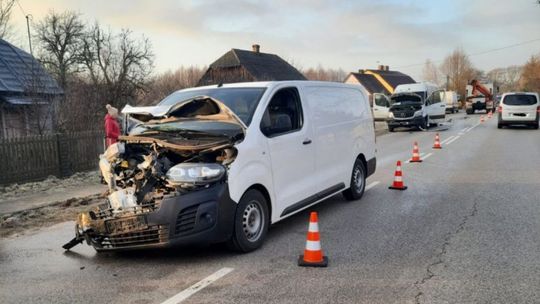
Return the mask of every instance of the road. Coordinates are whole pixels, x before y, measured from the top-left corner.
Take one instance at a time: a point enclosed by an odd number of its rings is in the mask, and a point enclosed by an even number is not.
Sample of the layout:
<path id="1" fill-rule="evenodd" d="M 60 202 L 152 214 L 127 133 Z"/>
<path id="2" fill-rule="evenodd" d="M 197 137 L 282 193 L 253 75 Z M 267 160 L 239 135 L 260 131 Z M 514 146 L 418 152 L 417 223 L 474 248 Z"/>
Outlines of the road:
<path id="1" fill-rule="evenodd" d="M 431 150 L 435 132 L 395 132 L 378 137 L 378 169 L 368 180 L 369 189 L 361 200 L 348 203 L 338 195 L 271 227 L 265 245 L 258 251 L 248 254 L 235 254 L 220 246 L 139 252 L 98 254 L 89 246 L 78 246 L 71 252 L 64 252 L 60 246 L 73 235 L 73 222 L 63 223 L 34 234 L 0 241 L 0 303 L 161 303 L 220 270 L 227 273 L 191 295 L 183 303 L 531 303 L 540 301 L 540 172 L 538 162 L 540 151 L 540 131 L 518 128 L 497 130 L 495 118 L 479 124 L 480 115 L 467 115 L 460 113 L 453 115 L 448 129 L 440 132 L 443 150 Z M 318 211 L 323 251 L 330 259 L 329 268 L 299 268 L 295 263 L 304 246 L 309 214 L 313 210 Z M 417 141 L 425 159 L 421 164 L 403 163 L 403 171 L 407 191 L 389 190 L 397 160 L 407 160 L 411 155 L 413 141 Z"/>

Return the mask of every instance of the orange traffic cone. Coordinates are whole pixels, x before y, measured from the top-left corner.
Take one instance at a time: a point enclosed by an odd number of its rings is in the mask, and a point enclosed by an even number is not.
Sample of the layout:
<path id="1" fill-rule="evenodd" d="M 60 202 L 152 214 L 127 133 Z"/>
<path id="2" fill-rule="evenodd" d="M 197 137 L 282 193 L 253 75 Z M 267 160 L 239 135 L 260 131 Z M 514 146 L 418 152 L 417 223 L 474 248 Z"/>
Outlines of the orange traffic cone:
<path id="1" fill-rule="evenodd" d="M 484 122 L 484 117 L 482 114 L 480 117 L 480 122 L 484 123 L 482 122 Z"/>
<path id="2" fill-rule="evenodd" d="M 323 267 L 327 267 L 328 263 L 328 258 L 323 255 L 320 242 L 320 238 L 318 226 L 318 219 L 317 212 L 311 212 L 306 244 L 304 255 L 299 256 L 298 263 L 299 266 Z"/>
<path id="3" fill-rule="evenodd" d="M 492 113 L 491 109 L 488 113 L 488 117 L 487 115 L 488 119 L 492 118 Z"/>
<path id="4" fill-rule="evenodd" d="M 440 143 L 440 140 L 439 135 L 440 134 L 436 133 L 435 140 L 434 144 L 433 149 L 442 149 L 442 147 Z"/>
<path id="5" fill-rule="evenodd" d="M 408 161 L 412 163 L 415 162 L 422 162 L 422 161 L 419 154 L 419 148 L 417 142 L 414 142 L 413 149 L 413 153 L 412 158 Z"/>
<path id="6" fill-rule="evenodd" d="M 389 189 L 400 190 L 406 190 L 407 188 L 408 187 L 404 185 L 402 176 L 401 165 L 401 161 L 397 161 L 396 169 L 394 177 L 394 181 L 392 185 L 392 186 L 389 187 Z"/>

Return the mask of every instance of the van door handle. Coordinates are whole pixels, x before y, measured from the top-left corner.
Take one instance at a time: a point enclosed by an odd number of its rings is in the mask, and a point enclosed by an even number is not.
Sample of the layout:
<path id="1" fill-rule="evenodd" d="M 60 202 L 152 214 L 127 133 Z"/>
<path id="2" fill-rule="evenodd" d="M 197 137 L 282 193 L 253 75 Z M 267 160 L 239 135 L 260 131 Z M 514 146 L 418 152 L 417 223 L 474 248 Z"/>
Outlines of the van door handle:
<path id="1" fill-rule="evenodd" d="M 310 139 L 306 139 L 303 141 L 303 145 L 307 145 L 312 143 L 312 140 Z"/>

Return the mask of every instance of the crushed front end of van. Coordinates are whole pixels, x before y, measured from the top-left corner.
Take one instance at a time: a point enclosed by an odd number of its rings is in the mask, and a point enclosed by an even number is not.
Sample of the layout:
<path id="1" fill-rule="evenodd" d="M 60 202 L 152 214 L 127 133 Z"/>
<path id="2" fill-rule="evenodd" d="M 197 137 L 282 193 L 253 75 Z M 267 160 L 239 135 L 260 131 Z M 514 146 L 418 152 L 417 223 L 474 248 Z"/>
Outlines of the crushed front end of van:
<path id="1" fill-rule="evenodd" d="M 424 115 L 424 107 L 422 99 L 419 95 L 412 93 L 399 93 L 391 96 L 392 104 L 389 110 L 389 115 L 386 121 L 388 128 L 391 132 L 398 127 L 418 127 L 422 129 L 427 129 L 428 123 L 427 116 Z"/>
<path id="2" fill-rule="evenodd" d="M 235 145 L 244 139 L 245 125 L 225 106 L 217 100 L 206 96 L 200 96 L 167 108 L 159 107 L 126 107 L 123 111 L 132 125 L 128 135 L 121 136 L 118 143 L 111 145 L 99 159 L 101 173 L 109 188 L 109 193 L 104 202 L 91 210 L 79 214 L 75 227 L 75 237 L 63 247 L 67 250 L 84 241 L 98 251 L 161 247 L 179 244 L 203 242 L 208 243 L 225 241 L 231 237 L 236 204 L 229 196 L 227 180 L 228 168 L 235 159 L 237 152 Z"/>

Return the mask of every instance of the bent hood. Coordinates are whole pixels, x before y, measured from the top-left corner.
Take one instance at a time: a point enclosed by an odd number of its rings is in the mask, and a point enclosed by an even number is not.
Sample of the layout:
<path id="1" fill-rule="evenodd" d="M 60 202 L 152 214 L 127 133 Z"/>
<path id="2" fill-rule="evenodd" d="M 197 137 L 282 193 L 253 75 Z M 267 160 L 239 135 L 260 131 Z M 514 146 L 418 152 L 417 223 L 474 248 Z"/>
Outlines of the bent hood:
<path id="1" fill-rule="evenodd" d="M 121 112 L 139 121 L 143 122 L 151 120 L 165 120 L 171 118 L 182 118 L 229 121 L 239 125 L 245 133 L 247 127 L 239 117 L 222 102 L 217 99 L 207 96 L 198 96 L 169 106 L 159 105 L 153 106 L 137 107 L 126 105 Z M 190 109 L 188 106 L 196 103 L 208 103 L 209 106 L 215 105 L 220 111 L 212 111 L 204 113 L 198 112 L 201 107 L 191 107 L 194 109 Z"/>

